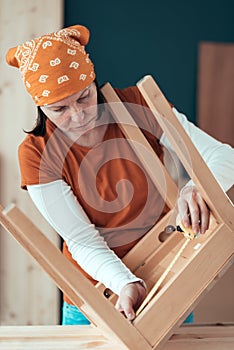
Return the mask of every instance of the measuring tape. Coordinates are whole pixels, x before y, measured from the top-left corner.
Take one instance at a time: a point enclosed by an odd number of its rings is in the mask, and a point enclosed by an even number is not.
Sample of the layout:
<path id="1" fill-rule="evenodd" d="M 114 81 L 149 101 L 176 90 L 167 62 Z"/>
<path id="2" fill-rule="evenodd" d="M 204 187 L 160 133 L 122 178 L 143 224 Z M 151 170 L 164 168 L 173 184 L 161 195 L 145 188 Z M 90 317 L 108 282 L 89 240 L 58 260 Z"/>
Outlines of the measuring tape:
<path id="1" fill-rule="evenodd" d="M 183 234 L 186 239 L 185 241 L 169 265 L 161 276 L 151 290 L 141 305 L 136 312 L 137 317 L 140 313 L 145 307 L 149 302 L 155 294 L 162 283 L 176 262 L 189 242 L 199 236 L 199 233 L 195 234 L 191 228 L 186 228 L 181 224 L 175 228 L 175 227 L 171 225 L 166 227 L 165 230 L 171 230 L 171 233 L 176 230 L 181 233 Z"/>

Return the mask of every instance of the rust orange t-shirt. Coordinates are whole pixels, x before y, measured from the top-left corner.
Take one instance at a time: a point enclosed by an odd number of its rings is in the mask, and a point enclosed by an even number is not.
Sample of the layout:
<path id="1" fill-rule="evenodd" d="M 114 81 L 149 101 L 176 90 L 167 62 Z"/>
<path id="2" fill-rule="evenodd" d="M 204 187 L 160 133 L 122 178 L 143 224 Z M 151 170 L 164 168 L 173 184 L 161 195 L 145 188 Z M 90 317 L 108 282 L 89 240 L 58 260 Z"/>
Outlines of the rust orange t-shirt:
<path id="1" fill-rule="evenodd" d="M 159 193 L 146 173 L 128 141 L 127 141 L 117 123 L 113 121 L 109 123 L 102 142 L 94 147 L 84 147 L 72 141 L 47 118 L 45 136 L 36 136 L 29 134 L 21 144 L 19 148 L 19 160 L 22 180 L 20 185 L 26 190 L 27 185 L 42 184 L 62 179 L 70 186 L 74 194 L 91 221 L 103 236 L 112 250 L 121 258 L 133 247 L 136 243 L 166 212 L 167 208 Z M 120 98 L 124 102 L 138 126 L 139 126 L 155 152 L 162 161 L 163 151 L 159 143 L 162 131 L 146 104 L 137 87 L 132 87 L 123 90 L 115 89 Z M 92 282 L 97 283 L 81 269 L 77 262 L 73 260 L 65 242 L 63 246 L 63 252 L 73 264 L 83 272 Z M 65 302 L 72 302 L 64 295 Z"/>

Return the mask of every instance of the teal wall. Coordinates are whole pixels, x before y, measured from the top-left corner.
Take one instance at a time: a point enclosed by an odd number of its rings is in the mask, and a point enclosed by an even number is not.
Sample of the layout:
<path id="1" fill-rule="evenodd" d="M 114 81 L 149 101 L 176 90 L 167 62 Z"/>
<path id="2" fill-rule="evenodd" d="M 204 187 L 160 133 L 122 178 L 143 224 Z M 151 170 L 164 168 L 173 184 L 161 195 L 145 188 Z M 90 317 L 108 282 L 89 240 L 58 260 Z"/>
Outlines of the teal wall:
<path id="1" fill-rule="evenodd" d="M 202 0 L 193 1 L 185 0 L 121 0 L 117 1 L 105 0 L 85 0 L 81 1 L 71 0 L 65 0 L 65 26 L 76 24 L 86 25 L 91 30 L 91 37 L 87 49 L 94 64 L 98 80 L 101 84 L 108 81 L 115 87 L 124 87 L 135 84 L 141 77 L 147 74 L 152 74 L 166 96 L 179 110 L 184 112 L 190 120 L 196 122 L 196 87 L 198 47 L 200 41 L 234 42 L 234 0 L 228 0 Z"/>

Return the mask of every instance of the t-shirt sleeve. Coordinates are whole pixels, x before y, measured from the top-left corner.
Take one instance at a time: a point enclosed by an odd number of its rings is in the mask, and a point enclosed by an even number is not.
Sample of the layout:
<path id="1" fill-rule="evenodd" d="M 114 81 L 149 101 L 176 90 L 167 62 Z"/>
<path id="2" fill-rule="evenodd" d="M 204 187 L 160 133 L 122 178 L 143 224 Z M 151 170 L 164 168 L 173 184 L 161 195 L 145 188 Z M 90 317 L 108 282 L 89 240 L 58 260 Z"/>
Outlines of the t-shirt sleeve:
<path id="1" fill-rule="evenodd" d="M 55 163 L 53 159 L 53 155 L 49 155 L 48 152 L 44 152 L 43 146 L 39 141 L 36 145 L 30 137 L 26 137 L 26 139 L 20 145 L 18 149 L 18 158 L 21 176 L 21 189 L 27 189 L 27 185 L 43 184 L 51 182 L 57 180 L 61 178 L 58 174 L 55 168 Z"/>

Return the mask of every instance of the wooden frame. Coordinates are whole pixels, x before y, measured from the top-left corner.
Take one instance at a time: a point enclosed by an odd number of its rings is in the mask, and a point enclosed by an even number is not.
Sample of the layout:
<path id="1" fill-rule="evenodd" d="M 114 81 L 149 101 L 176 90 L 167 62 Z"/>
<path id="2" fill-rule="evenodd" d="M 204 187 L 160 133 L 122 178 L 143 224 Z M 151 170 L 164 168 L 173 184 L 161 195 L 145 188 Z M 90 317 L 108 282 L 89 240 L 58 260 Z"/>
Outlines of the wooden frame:
<path id="1" fill-rule="evenodd" d="M 120 350 L 119 345 L 103 336 L 96 327 L 90 326 L 5 326 L 0 327 L 0 334 L 1 348 L 5 350 L 37 350 L 41 349 L 60 350 L 79 350 L 83 349 L 112 350 Z M 205 325 L 201 326 L 184 326 L 175 331 L 173 335 L 160 350 L 233 350 L 234 338 L 234 324 L 221 324 L 223 325 L 209 326 Z"/>
<path id="2" fill-rule="evenodd" d="M 203 295 L 233 262 L 234 242 L 234 233 L 233 224 L 234 210 L 230 200 L 222 190 L 200 156 L 186 133 L 178 121 L 165 98 L 152 78 L 148 76 L 141 80 L 137 85 L 175 150 L 186 170 L 202 194 L 211 209 L 213 221 L 208 233 L 190 242 L 163 284 L 159 291 L 131 324 L 116 310 L 111 302 L 103 296 L 102 287 L 95 288 L 89 282 L 33 224 L 18 208 L 12 207 L 5 209 L 1 208 L 0 217 L 1 223 L 36 260 L 55 282 L 100 330 L 105 336 L 115 342 L 120 349 L 154 349 L 166 342 Z M 183 242 L 183 235 L 173 234 L 163 244 L 159 239 L 159 235 L 166 225 L 176 219 L 175 206 L 177 189 L 165 171 L 165 179 L 167 190 L 166 200 L 170 210 L 151 230 L 123 259 L 134 273 L 145 280 L 150 290 L 175 255 Z M 129 114 L 117 97 L 110 85 L 108 84 L 103 87 L 102 91 L 114 116 L 121 115 L 128 118 Z M 160 186 L 150 164 L 143 158 L 143 162 L 156 186 Z M 133 135 L 128 134 L 129 130 L 125 131 L 127 137 L 134 137 L 138 143 L 145 142 L 138 131 Z M 136 148 L 136 152 L 142 158 Z M 157 158 L 155 162 L 159 165 Z"/>

